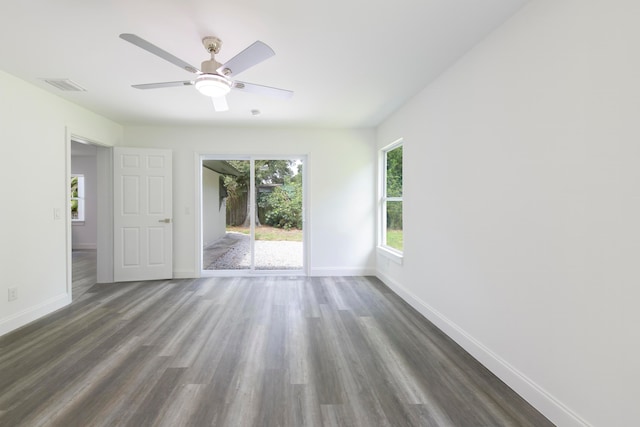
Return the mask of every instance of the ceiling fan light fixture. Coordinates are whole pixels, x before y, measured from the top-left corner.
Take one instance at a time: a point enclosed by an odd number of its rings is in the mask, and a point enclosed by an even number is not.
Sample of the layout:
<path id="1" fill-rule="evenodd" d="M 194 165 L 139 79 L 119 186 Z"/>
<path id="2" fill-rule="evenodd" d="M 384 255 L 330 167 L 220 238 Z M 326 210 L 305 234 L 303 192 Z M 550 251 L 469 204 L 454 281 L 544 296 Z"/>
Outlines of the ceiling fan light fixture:
<path id="1" fill-rule="evenodd" d="M 229 80 L 222 76 L 214 74 L 202 74 L 196 78 L 195 85 L 196 89 L 205 96 L 217 98 L 227 95 L 231 89 L 231 83 Z"/>

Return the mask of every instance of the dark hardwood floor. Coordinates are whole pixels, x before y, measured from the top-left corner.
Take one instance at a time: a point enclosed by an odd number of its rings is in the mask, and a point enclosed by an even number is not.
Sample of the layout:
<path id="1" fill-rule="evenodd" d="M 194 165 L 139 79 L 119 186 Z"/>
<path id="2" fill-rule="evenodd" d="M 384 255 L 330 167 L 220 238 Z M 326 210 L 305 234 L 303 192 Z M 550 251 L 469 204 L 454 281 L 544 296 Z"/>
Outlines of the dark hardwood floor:
<path id="1" fill-rule="evenodd" d="M 84 293 L 79 290 L 70 306 L 0 338 L 0 426 L 428 426 L 545 426 L 551 423 L 375 278 L 296 278 L 270 276 L 250 278 L 214 278 L 91 285 Z"/>

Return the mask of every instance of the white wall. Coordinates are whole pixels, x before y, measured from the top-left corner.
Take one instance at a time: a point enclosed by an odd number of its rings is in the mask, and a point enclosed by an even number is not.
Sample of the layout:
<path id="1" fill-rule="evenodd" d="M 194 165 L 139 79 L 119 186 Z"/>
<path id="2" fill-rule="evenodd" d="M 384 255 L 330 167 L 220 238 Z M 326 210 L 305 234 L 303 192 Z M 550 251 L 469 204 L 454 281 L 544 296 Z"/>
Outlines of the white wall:
<path id="1" fill-rule="evenodd" d="M 311 275 L 373 274 L 375 270 L 374 239 L 375 224 L 371 213 L 375 208 L 375 135 L 373 130 L 340 130 L 249 128 L 139 127 L 125 127 L 125 141 L 127 146 L 169 148 L 174 150 L 174 273 L 175 277 L 193 277 L 198 274 L 196 250 L 197 241 L 194 209 L 197 193 L 195 153 L 206 154 L 308 155 L 308 190 L 310 217 L 308 226 L 310 230 Z"/>
<path id="2" fill-rule="evenodd" d="M 84 222 L 72 223 L 72 249 L 96 249 L 97 245 L 97 159 L 94 151 L 93 155 L 71 155 L 71 174 L 84 174 L 85 184 L 85 210 L 84 208 L 85 217 Z"/>
<path id="3" fill-rule="evenodd" d="M 379 148 L 403 136 L 405 143 L 405 258 L 402 266 L 378 256 L 379 274 L 401 294 L 559 425 L 636 426 L 640 417 L 637 388 L 640 381 L 640 311 L 637 306 L 640 295 L 640 133 L 640 25 L 640 3 L 631 1 L 565 0 L 534 0 L 383 124 L 377 135 Z"/>
<path id="4" fill-rule="evenodd" d="M 27 323 L 70 302 L 70 261 L 67 256 L 70 246 L 70 221 L 68 213 L 68 179 L 66 170 L 70 133 L 109 145 L 119 144 L 122 128 L 114 123 L 0 71 L 0 141 L 2 148 L 0 159 L 0 192 L 3 202 L 0 226 L 0 270 L 2 274 L 0 285 L 0 335 Z M 8 289 L 14 287 L 18 289 L 18 300 L 7 302 Z M 59 213 L 59 219 L 54 219 L 54 211 Z"/>
<path id="5" fill-rule="evenodd" d="M 173 191 L 174 213 L 174 276 L 179 277 L 193 277 L 199 273 L 196 252 L 197 237 L 194 211 L 197 195 L 196 153 L 205 154 L 308 155 L 308 190 L 310 217 L 309 221 L 311 262 L 310 275 L 371 274 L 375 272 L 374 234 L 375 226 L 371 213 L 375 208 L 375 134 L 373 130 L 344 130 L 245 128 L 146 127 L 127 126 L 124 133 L 126 146 L 168 148 L 174 150 L 174 186 Z"/>
<path id="6" fill-rule="evenodd" d="M 219 180 L 222 175 L 207 168 L 202 168 L 202 184 L 203 192 L 202 196 L 203 226 L 203 246 L 205 247 L 224 236 L 226 232 L 226 201 L 220 204 Z"/>

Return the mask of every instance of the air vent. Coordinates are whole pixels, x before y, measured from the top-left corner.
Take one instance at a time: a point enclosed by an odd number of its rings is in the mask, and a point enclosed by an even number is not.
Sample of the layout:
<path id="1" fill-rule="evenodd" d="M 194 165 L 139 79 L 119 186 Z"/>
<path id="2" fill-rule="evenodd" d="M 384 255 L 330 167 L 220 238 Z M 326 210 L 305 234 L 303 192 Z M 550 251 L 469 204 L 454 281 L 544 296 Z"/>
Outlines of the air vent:
<path id="1" fill-rule="evenodd" d="M 68 79 L 42 79 L 47 83 L 53 86 L 62 91 L 81 92 L 87 91 L 85 89 L 76 83 Z"/>

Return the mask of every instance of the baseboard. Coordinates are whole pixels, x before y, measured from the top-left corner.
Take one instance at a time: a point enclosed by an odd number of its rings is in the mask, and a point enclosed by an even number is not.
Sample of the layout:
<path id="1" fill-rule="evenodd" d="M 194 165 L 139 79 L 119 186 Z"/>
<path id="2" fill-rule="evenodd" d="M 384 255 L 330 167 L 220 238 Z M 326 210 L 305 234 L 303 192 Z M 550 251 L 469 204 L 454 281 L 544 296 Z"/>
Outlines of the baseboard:
<path id="1" fill-rule="evenodd" d="M 400 297 L 466 350 L 470 354 L 550 420 L 557 425 L 566 426 L 590 426 L 590 424 L 541 387 L 469 334 L 449 319 L 428 304 L 418 298 L 404 287 L 378 270 L 376 276 Z"/>
<path id="2" fill-rule="evenodd" d="M 93 243 L 77 243 L 72 245 L 72 250 L 97 250 L 97 244 Z"/>
<path id="3" fill-rule="evenodd" d="M 376 276 L 376 271 L 372 268 L 343 268 L 338 267 L 334 268 L 310 268 L 309 276 L 318 277 L 347 276 Z M 251 272 L 248 270 L 233 270 L 225 272 L 223 271 L 219 271 L 209 276 L 250 276 Z M 173 276 L 176 279 L 193 278 L 197 277 L 193 271 L 174 271 Z M 289 275 L 286 270 L 279 271 L 275 274 L 269 270 L 263 270 L 262 274 L 268 274 Z M 209 277 L 205 272 L 203 275 Z"/>
<path id="4" fill-rule="evenodd" d="M 0 319 L 0 336 L 15 330 L 46 315 L 66 306 L 71 303 L 71 297 L 69 294 L 65 293 L 35 306 L 29 308 L 3 319 Z"/>
<path id="5" fill-rule="evenodd" d="M 318 277 L 325 276 L 375 276 L 377 271 L 373 268 L 354 268 L 332 267 L 326 268 L 310 268 L 310 276 Z"/>

